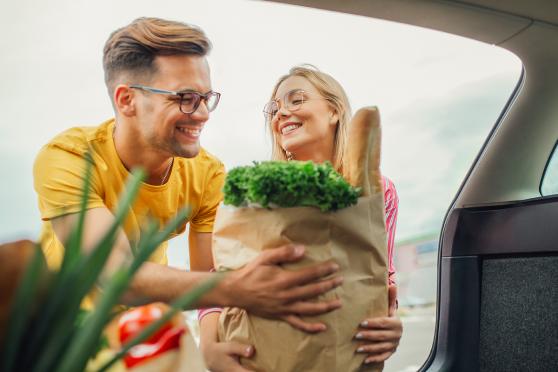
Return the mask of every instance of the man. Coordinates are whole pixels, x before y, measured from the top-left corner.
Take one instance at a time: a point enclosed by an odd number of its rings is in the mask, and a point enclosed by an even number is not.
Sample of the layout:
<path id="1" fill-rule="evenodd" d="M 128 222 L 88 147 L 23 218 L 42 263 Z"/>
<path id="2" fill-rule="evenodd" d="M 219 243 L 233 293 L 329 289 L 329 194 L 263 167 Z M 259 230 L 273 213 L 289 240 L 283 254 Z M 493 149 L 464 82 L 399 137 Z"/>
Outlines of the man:
<path id="1" fill-rule="evenodd" d="M 131 169 L 141 167 L 146 171 L 147 177 L 109 257 L 106 270 L 109 274 L 132 253 L 130 242 L 138 238 L 141 227 L 148 215 L 163 223 L 172 218 L 181 207 L 191 206 L 189 242 L 192 272 L 167 267 L 166 242 L 161 245 L 137 273 L 126 296 L 130 302 L 171 301 L 213 274 L 206 272 L 212 267 L 211 246 L 211 233 L 217 205 L 220 201 L 224 174 L 223 166 L 217 159 L 200 147 L 199 138 L 210 112 L 218 105 L 219 94 L 212 91 L 208 64 L 205 56 L 210 51 L 210 42 L 201 30 L 185 24 L 152 18 L 140 18 L 113 33 L 105 45 L 103 62 L 107 87 L 116 116 L 97 127 L 71 128 L 56 137 L 38 153 L 34 169 L 34 182 L 43 221 L 42 239 L 49 266 L 60 266 L 63 250 L 62 244 L 77 219 L 85 168 L 84 154 L 91 150 L 94 162 L 91 195 L 87 204 L 84 235 L 84 249 L 91 249 L 114 220 L 113 211 Z M 334 263 L 326 263 L 294 272 L 283 271 L 277 264 L 299 260 L 303 254 L 303 247 L 285 246 L 267 251 L 246 267 L 229 275 L 199 301 L 198 306 L 237 306 L 265 317 L 280 317 L 301 328 L 311 330 L 319 325 L 303 324 L 297 315 L 323 313 L 339 307 L 339 301 L 315 302 L 310 299 L 339 285 L 342 280 L 338 277 L 322 279 L 338 270 Z M 175 234 L 185 231 L 185 223 Z"/>

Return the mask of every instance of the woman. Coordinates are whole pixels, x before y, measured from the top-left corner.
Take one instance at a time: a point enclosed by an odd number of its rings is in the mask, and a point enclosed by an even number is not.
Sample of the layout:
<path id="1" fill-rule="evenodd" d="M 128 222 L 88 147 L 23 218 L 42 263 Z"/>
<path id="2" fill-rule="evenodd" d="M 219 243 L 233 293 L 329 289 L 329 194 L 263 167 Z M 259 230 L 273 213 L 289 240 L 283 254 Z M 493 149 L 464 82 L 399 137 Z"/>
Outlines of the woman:
<path id="1" fill-rule="evenodd" d="M 280 78 L 274 88 L 270 101 L 265 105 L 264 112 L 266 123 L 271 133 L 273 143 L 272 160 L 310 160 L 316 162 L 330 161 L 337 171 L 341 172 L 344 164 L 343 150 L 347 143 L 347 129 L 351 116 L 351 111 L 348 99 L 341 85 L 330 76 L 310 66 L 298 66 L 291 69 L 288 74 Z M 395 352 L 402 334 L 401 321 L 395 316 L 396 302 L 396 287 L 394 282 L 393 245 L 397 212 L 397 195 L 392 182 L 384 177 L 386 228 L 388 234 L 389 290 L 389 313 L 387 317 L 364 319 L 355 338 L 364 343 L 356 352 L 369 354 L 363 363 L 379 362 L 387 359 Z M 234 343 L 216 343 L 217 314 L 210 314 L 201 319 L 202 347 L 209 369 L 216 371 L 245 370 L 237 363 L 238 357 L 250 357 L 254 351 L 251 346 Z M 297 327 L 310 331 L 319 331 L 314 325 L 305 324 L 301 320 Z"/>

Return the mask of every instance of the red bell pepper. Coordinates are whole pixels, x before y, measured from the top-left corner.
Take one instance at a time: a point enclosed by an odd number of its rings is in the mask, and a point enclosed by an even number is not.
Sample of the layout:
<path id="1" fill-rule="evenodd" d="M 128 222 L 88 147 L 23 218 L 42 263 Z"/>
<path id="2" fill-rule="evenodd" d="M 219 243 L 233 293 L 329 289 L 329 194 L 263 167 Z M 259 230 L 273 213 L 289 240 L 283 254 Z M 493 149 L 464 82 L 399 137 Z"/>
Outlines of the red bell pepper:
<path id="1" fill-rule="evenodd" d="M 171 319 L 157 330 L 146 340 L 130 349 L 123 359 L 126 366 L 130 368 L 138 364 L 162 354 L 167 351 L 179 348 L 181 335 L 186 331 L 185 326 L 181 324 L 175 325 Z M 130 309 L 122 315 L 118 322 L 119 336 L 119 340 L 123 344 L 132 339 L 148 325 L 162 317 L 168 307 L 159 303 L 155 303 Z"/>

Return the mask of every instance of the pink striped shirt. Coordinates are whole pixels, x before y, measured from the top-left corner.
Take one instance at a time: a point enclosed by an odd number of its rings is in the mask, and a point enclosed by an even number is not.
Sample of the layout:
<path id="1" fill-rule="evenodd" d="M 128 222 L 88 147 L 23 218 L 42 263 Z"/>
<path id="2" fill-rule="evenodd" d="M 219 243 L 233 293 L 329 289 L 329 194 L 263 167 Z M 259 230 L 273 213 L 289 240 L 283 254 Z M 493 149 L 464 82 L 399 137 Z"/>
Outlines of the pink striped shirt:
<path id="1" fill-rule="evenodd" d="M 382 176 L 384 193 L 385 215 L 387 238 L 388 276 L 388 284 L 392 285 L 395 284 L 395 269 L 393 261 L 394 240 L 395 235 L 399 201 L 395 186 L 391 180 L 386 177 Z M 215 307 L 213 308 L 200 309 L 198 313 L 198 319 L 200 320 L 207 314 L 215 312 L 221 312 L 222 308 Z"/>
<path id="2" fill-rule="evenodd" d="M 394 253 L 394 241 L 395 235 L 399 201 L 395 186 L 391 180 L 386 177 L 382 176 L 384 187 L 385 220 L 387 236 L 387 241 L 388 273 L 388 284 L 395 284 L 395 269 L 393 261 Z"/>

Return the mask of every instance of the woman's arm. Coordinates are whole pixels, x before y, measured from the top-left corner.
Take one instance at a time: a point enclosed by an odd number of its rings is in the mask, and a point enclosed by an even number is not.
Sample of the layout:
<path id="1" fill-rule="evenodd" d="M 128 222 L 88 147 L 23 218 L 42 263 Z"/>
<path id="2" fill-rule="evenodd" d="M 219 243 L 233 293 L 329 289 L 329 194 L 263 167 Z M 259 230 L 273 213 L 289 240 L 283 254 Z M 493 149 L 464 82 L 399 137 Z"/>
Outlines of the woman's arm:
<path id="1" fill-rule="evenodd" d="M 387 239 L 388 263 L 389 264 L 388 271 L 388 284 L 393 285 L 395 284 L 395 269 L 393 260 L 394 254 L 394 243 L 398 213 L 398 208 L 399 200 L 396 189 L 392 181 L 385 177 L 383 177 L 384 189 L 385 216 Z"/>
<path id="2" fill-rule="evenodd" d="M 403 329 L 400 319 L 396 317 L 397 301 L 397 288 L 395 284 L 395 268 L 393 262 L 394 241 L 398 211 L 398 207 L 399 199 L 393 182 L 386 177 L 382 177 L 384 186 L 385 216 L 387 237 L 388 275 L 388 294 L 389 308 L 387 317 L 381 317 L 365 319 L 360 325 L 360 329 L 354 337 L 363 343 L 357 348 L 357 352 L 369 354 L 363 363 L 382 362 L 389 358 L 396 350 L 399 344 Z"/>
<path id="3" fill-rule="evenodd" d="M 396 309 L 397 287 L 393 285 L 388 286 L 389 306 L 388 317 L 381 317 L 365 319 L 360 325 L 360 329 L 356 334 L 355 338 L 363 343 L 357 348 L 357 352 L 368 354 L 364 362 L 366 364 L 374 362 L 381 362 L 387 360 L 396 350 L 399 344 L 403 329 L 400 319 L 395 316 Z"/>

